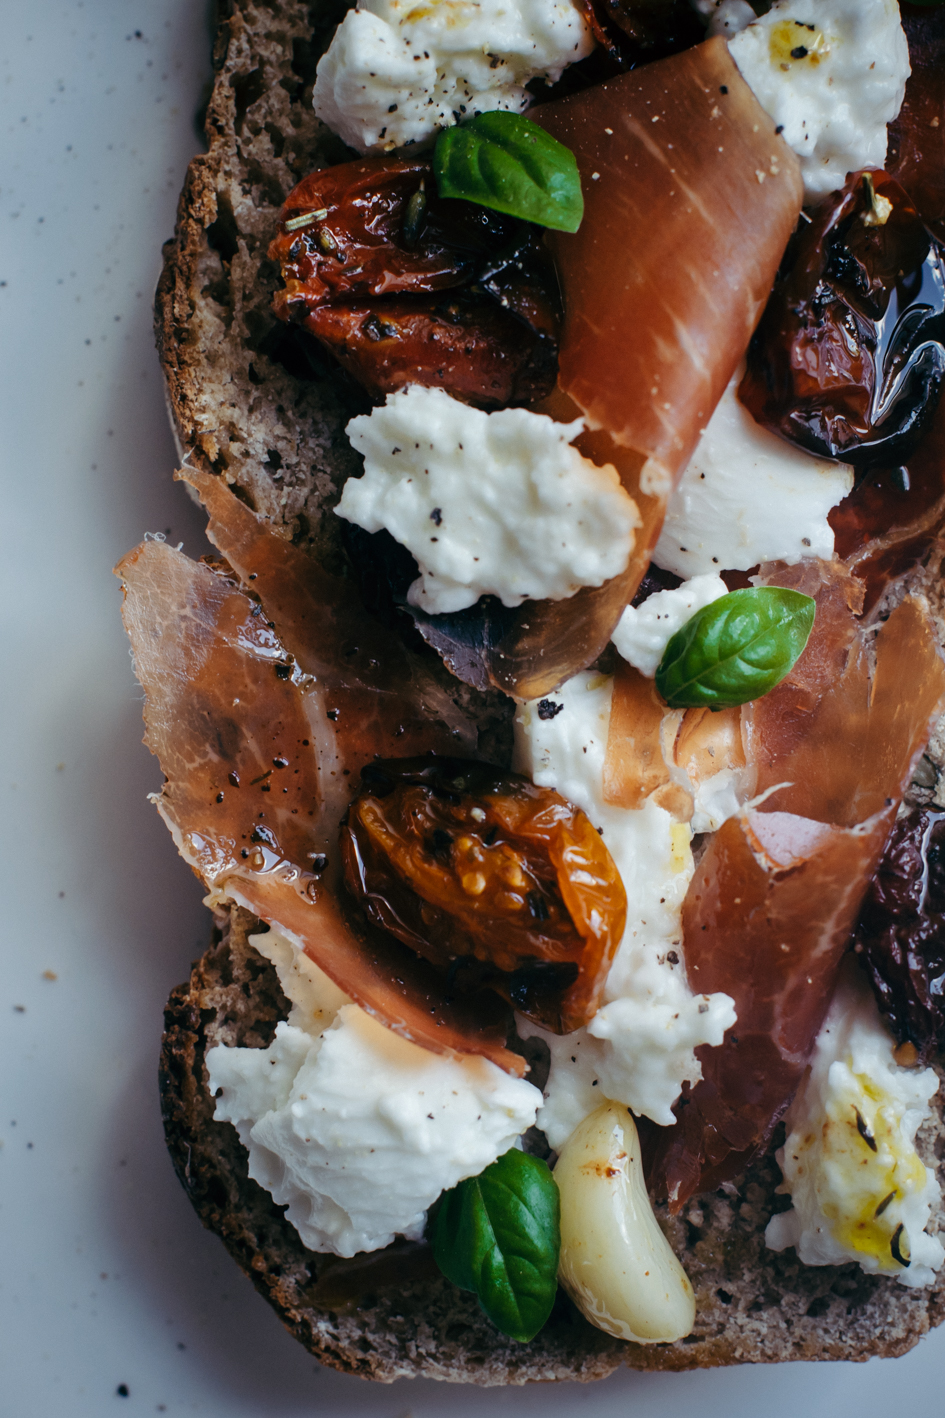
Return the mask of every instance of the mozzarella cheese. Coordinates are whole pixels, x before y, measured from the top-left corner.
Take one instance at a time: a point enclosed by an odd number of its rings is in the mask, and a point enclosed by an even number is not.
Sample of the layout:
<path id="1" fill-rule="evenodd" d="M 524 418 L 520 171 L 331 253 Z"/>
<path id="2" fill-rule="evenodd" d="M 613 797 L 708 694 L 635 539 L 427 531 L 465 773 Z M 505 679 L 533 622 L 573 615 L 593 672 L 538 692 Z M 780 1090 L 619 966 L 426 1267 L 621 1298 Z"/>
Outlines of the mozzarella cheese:
<path id="1" fill-rule="evenodd" d="M 887 126 L 899 113 L 910 71 L 908 47 L 901 23 L 897 0 L 776 0 L 771 9 L 729 40 L 729 49 L 744 78 L 789 145 L 800 157 L 807 201 L 815 201 L 844 184 L 847 174 L 865 167 L 884 167 L 887 147 Z"/>
<path id="2" fill-rule="evenodd" d="M 658 565 L 685 578 L 730 569 L 746 570 L 770 559 L 794 564 L 806 557 L 832 558 L 835 537 L 827 519 L 828 512 L 853 489 L 853 471 L 847 465 L 816 458 L 800 450 L 756 423 L 737 397 L 737 387 L 745 370 L 739 370 L 725 391 L 668 506 L 662 532 L 652 557 Z"/>
<path id="3" fill-rule="evenodd" d="M 801 1262 L 810 1265 L 840 1264 L 855 1259 L 866 1272 L 895 1275 L 905 1286 L 918 1287 L 931 1283 L 945 1256 L 941 1243 L 924 1229 L 941 1194 L 934 1177 L 920 1159 L 913 1144 L 917 1130 L 929 1116 L 928 1103 L 939 1087 L 935 1071 L 898 1068 L 893 1057 L 893 1040 L 881 1020 L 872 993 L 852 958 L 816 1043 L 808 1074 L 787 1116 L 788 1139 L 776 1156 L 784 1174 L 783 1190 L 792 1196 L 792 1209 L 773 1217 L 766 1230 L 766 1245 L 779 1251 L 793 1245 Z"/>
<path id="4" fill-rule="evenodd" d="M 698 611 L 726 594 L 728 589 L 721 577 L 706 574 L 694 577 L 678 588 L 657 592 L 650 596 L 638 607 L 627 606 L 613 633 L 612 640 L 621 657 L 649 678 L 654 676 L 670 639 Z"/>
<path id="5" fill-rule="evenodd" d="M 639 811 L 614 807 L 603 801 L 603 774 L 613 689 L 612 678 L 581 672 L 544 700 L 523 705 L 516 718 L 516 767 L 540 786 L 552 787 L 584 810 L 599 829 L 620 873 L 628 898 L 628 922 L 607 980 L 602 1007 L 587 1027 L 564 1036 L 550 1035 L 524 1020 L 518 1026 L 525 1037 L 541 1035 L 551 1053 L 551 1069 L 538 1122 L 554 1148 L 560 1148 L 580 1121 L 601 1104 L 601 1094 L 664 1126 L 673 1124 L 672 1107 L 685 1081 L 694 1082 L 703 1076 L 693 1050 L 703 1044 L 717 1045 L 735 1020 L 734 1004 L 727 994 L 693 995 L 684 972 L 680 908 L 694 870 L 690 828 L 650 800 Z M 561 706 L 549 716 L 549 706 Z"/>
<path id="6" fill-rule="evenodd" d="M 302 952 L 275 931 L 250 938 L 253 945 L 274 964 L 292 1008 L 288 1021 L 279 1023 L 272 1044 L 265 1049 L 216 1046 L 206 1054 L 210 1091 L 217 1096 L 215 1119 L 234 1123 L 249 1155 L 249 1175 L 273 1195 L 309 1249 L 347 1256 L 384 1247 L 398 1235 L 417 1240 L 423 1233 L 427 1209 L 442 1191 L 481 1171 L 509 1148 L 534 1121 L 542 1094 L 525 1080 L 514 1078 L 483 1058 L 467 1056 L 462 1061 L 429 1052 L 391 1032 L 353 1003 Z"/>
<path id="7" fill-rule="evenodd" d="M 454 612 L 472 605 L 484 594 L 494 594 L 510 608 L 529 598 L 564 599 L 583 586 L 599 586 L 626 568 L 639 522 L 636 505 L 622 487 L 614 467 L 596 467 L 569 444 L 583 428 L 582 420 L 567 425 L 520 408 L 486 413 L 455 400 L 442 390 L 413 386 L 388 396 L 385 405 L 351 421 L 346 428 L 353 446 L 365 456 L 365 476 L 346 482 L 336 513 L 372 532 L 385 528 L 416 557 L 421 574 L 407 592 L 410 603 L 430 613 Z"/>
<path id="8" fill-rule="evenodd" d="M 476 113 L 499 109 L 522 112 L 533 100 L 525 86 L 538 76 L 557 81 L 565 67 L 590 53 L 594 42 L 587 21 L 573 0 L 424 0 L 361 0 L 357 9 L 348 12 L 318 66 L 313 101 L 316 114 L 350 146 L 363 153 L 384 151 L 429 140 L 441 126 L 448 126 Z"/>

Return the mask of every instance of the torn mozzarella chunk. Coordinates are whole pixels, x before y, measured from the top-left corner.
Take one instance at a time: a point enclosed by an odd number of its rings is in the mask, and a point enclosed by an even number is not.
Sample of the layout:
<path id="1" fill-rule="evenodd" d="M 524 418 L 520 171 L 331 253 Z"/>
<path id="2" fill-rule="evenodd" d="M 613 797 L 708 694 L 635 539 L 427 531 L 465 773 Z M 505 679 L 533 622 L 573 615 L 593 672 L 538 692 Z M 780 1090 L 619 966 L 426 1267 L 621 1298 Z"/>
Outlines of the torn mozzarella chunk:
<path id="1" fill-rule="evenodd" d="M 622 658 L 649 678 L 654 676 L 670 639 L 698 611 L 726 594 L 728 589 L 724 581 L 717 575 L 704 574 L 694 577 L 677 588 L 657 592 L 649 596 L 639 607 L 627 606 L 612 636 L 612 641 Z"/>
<path id="2" fill-rule="evenodd" d="M 385 529 L 417 558 L 420 575 L 407 592 L 410 603 L 430 613 L 454 612 L 473 605 L 483 594 L 494 594 L 509 608 L 529 599 L 564 600 L 583 586 L 599 586 L 626 568 L 639 521 L 635 504 L 622 487 L 615 468 L 595 466 L 570 445 L 584 423 L 563 424 L 520 408 L 487 413 L 467 406 L 439 389 L 411 386 L 388 396 L 385 406 L 352 420 L 346 428 L 353 446 L 365 456 L 365 476 L 347 480 L 336 512 L 371 532 Z"/>
<path id="3" fill-rule="evenodd" d="M 781 560 L 793 565 L 809 556 L 829 560 L 834 552 L 834 535 L 826 516 L 853 488 L 853 471 L 847 465 L 819 459 L 798 449 L 756 423 L 737 397 L 737 388 L 745 369 L 740 368 L 724 393 L 670 502 L 653 559 L 659 566 L 685 578 L 730 569 L 746 570 L 766 561 Z"/>
<path id="4" fill-rule="evenodd" d="M 399 1234 L 414 1240 L 422 1236 L 428 1208 L 444 1190 L 481 1170 L 510 1148 L 534 1120 L 542 1095 L 529 1082 L 512 1077 L 482 1057 L 453 1058 L 429 1052 L 393 1033 L 353 1003 L 299 949 L 275 931 L 250 938 L 253 945 L 274 964 L 292 1007 L 289 1020 L 278 1024 L 268 1049 L 216 1046 L 206 1053 L 210 1091 L 217 1096 L 214 1118 L 234 1124 L 249 1155 L 249 1175 L 273 1195 L 309 1249 L 345 1256 L 386 1246 Z"/>
<path id="5" fill-rule="evenodd" d="M 628 923 L 610 970 L 601 1008 L 587 1027 L 564 1036 L 554 1036 L 520 1020 L 522 1035 L 543 1037 L 551 1052 L 551 1069 L 538 1122 L 554 1148 L 559 1148 L 582 1119 L 600 1105 L 602 1094 L 663 1125 L 673 1124 L 672 1108 L 684 1082 L 701 1079 L 701 1068 L 693 1050 L 703 1044 L 717 1045 L 736 1018 L 729 995 L 694 996 L 685 977 L 680 909 L 693 872 L 690 829 L 651 800 L 635 811 L 612 806 L 603 801 L 603 774 L 614 680 L 587 672 L 572 677 L 559 692 L 522 706 L 516 719 L 516 767 L 539 785 L 554 788 L 585 811 L 600 831 L 621 875 L 628 897 Z"/>
<path id="6" fill-rule="evenodd" d="M 910 71 L 908 44 L 903 32 L 897 0 L 776 0 L 771 9 L 729 40 L 729 48 L 738 68 L 784 138 L 800 157 L 807 201 L 812 202 L 843 186 L 848 173 L 867 167 L 884 167 L 887 148 L 887 126 L 899 113 Z"/>
<path id="7" fill-rule="evenodd" d="M 941 1241 L 925 1232 L 932 1208 L 942 1197 L 933 1173 L 922 1163 L 913 1144 L 918 1128 L 930 1117 L 929 1102 L 940 1086 L 935 1071 L 903 1068 L 895 1064 L 893 1039 L 882 1022 L 871 991 L 854 959 L 850 959 L 815 1047 L 808 1073 L 788 1113 L 786 1145 L 776 1154 L 793 1207 L 771 1219 L 766 1230 L 766 1245 L 777 1251 L 793 1246 L 804 1265 L 826 1265 L 857 1261 L 865 1272 L 893 1275 L 910 1288 L 931 1284 L 945 1257 Z"/>
<path id="8" fill-rule="evenodd" d="M 318 66 L 313 101 L 316 114 L 350 146 L 362 153 L 384 151 L 429 140 L 438 129 L 480 112 L 501 109 L 522 112 L 534 99 L 525 86 L 536 77 L 557 81 L 566 66 L 590 54 L 594 41 L 587 21 L 573 0 L 436 0 L 420 5 L 393 0 L 362 0 L 357 9 L 348 11 Z"/>

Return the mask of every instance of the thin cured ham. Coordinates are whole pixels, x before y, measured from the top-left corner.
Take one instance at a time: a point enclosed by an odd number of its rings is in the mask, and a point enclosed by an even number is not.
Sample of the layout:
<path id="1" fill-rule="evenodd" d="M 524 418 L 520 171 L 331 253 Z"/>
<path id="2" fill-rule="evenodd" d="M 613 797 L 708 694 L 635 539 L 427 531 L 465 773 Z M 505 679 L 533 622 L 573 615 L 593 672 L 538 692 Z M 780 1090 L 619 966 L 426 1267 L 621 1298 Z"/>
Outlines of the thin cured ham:
<path id="1" fill-rule="evenodd" d="M 646 570 L 661 528 L 667 500 L 748 344 L 802 205 L 799 164 L 742 78 L 721 37 L 573 95 L 534 108 L 532 117 L 575 152 L 581 174 L 586 212 L 578 233 L 547 235 L 561 282 L 565 306 L 557 391 L 541 407 L 558 419 L 586 416 L 589 431 L 576 442 L 587 458 L 616 466 L 643 522 L 626 572 L 597 590 L 583 590 L 567 601 L 526 603 L 492 643 L 477 648 L 493 684 L 521 698 L 547 693 L 599 655 Z"/>
<path id="2" fill-rule="evenodd" d="M 446 723 L 407 674 L 400 694 L 391 693 L 390 678 L 404 652 L 387 640 L 380 646 L 367 619 L 352 609 L 349 587 L 324 578 L 299 552 L 268 531 L 228 490 L 211 479 L 204 491 L 219 541 L 229 543 L 235 560 L 245 557 L 247 582 L 267 589 L 267 600 L 256 601 L 224 570 L 193 562 L 161 542 L 147 542 L 125 557 L 118 569 L 125 586 L 124 616 L 145 696 L 146 742 L 159 759 L 167 779 L 157 804 L 179 848 L 218 900 L 231 899 L 285 932 L 356 1002 L 400 1034 L 439 1052 L 481 1054 L 520 1076 L 524 1062 L 504 1047 L 508 1018 L 495 995 L 445 1002 L 441 978 L 410 951 L 343 913 L 339 903 L 338 825 L 355 771 L 375 752 L 400 753 L 417 727 L 427 748 L 457 746 L 457 723 Z"/>
<path id="3" fill-rule="evenodd" d="M 350 584 L 327 573 L 306 553 L 278 535 L 236 497 L 221 479 L 192 469 L 181 476 L 196 490 L 209 516 L 207 535 L 245 584 L 259 595 L 285 646 L 304 673 L 313 677 L 326 697 L 321 739 L 332 746 L 352 776 L 375 757 L 396 752 L 399 757 L 428 752 L 472 754 L 477 746 L 477 731 L 467 716 L 457 709 L 453 693 L 377 622 L 369 617 Z"/>
<path id="4" fill-rule="evenodd" d="M 814 562 L 770 576 L 771 581 L 815 594 L 819 607 L 808 649 L 783 684 L 745 710 L 745 736 L 760 791 L 771 790 L 766 802 L 729 820 L 712 838 L 692 881 L 682 910 L 687 970 L 694 990 L 727 992 L 735 1001 L 738 1021 L 719 1048 L 699 1050 L 704 1075 L 677 1107 L 678 1124 L 657 1139 L 651 1174 L 674 1206 L 736 1174 L 765 1146 L 798 1085 L 826 1011 L 863 895 L 873 874 L 915 762 L 945 694 L 945 672 L 923 607 L 913 598 L 903 602 L 880 631 L 873 646 L 855 616 L 861 590 L 842 568 Z"/>
<path id="5" fill-rule="evenodd" d="M 535 119 L 576 153 L 585 197 L 585 216 L 578 233 L 549 236 L 564 294 L 565 320 L 559 352 L 559 387 L 586 417 L 589 426 L 625 452 L 621 470 L 657 536 L 666 499 L 744 353 L 770 291 L 777 268 L 800 211 L 802 194 L 799 164 L 740 75 L 721 37 L 535 111 Z M 646 535 L 638 548 L 641 578 L 649 561 Z"/>

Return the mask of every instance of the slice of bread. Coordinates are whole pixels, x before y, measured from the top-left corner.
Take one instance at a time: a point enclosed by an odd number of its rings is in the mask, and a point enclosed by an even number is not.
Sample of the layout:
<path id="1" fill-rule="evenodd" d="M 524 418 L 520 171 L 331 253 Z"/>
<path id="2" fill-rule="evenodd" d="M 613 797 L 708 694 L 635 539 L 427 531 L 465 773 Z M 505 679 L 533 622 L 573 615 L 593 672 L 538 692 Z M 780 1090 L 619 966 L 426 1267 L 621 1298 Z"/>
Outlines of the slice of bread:
<path id="1" fill-rule="evenodd" d="M 218 919 L 213 945 L 169 1001 L 160 1078 L 167 1138 L 177 1171 L 197 1210 L 297 1337 L 326 1365 L 384 1381 L 415 1375 L 492 1384 L 603 1377 L 618 1366 L 669 1369 L 791 1359 L 855 1359 L 903 1353 L 945 1316 L 945 1279 L 929 1290 L 910 1291 L 891 1279 L 865 1276 L 856 1265 L 812 1269 L 764 1248 L 763 1233 L 770 1214 L 788 1203 L 775 1194 L 780 1174 L 771 1156 L 723 1191 L 690 1204 L 679 1218 L 660 1217 L 696 1288 L 698 1311 L 694 1334 L 673 1345 L 644 1347 L 615 1341 L 587 1323 L 561 1293 L 549 1324 L 529 1346 L 498 1335 L 469 1296 L 440 1277 L 425 1246 L 402 1242 L 377 1255 L 342 1261 L 308 1252 L 280 1209 L 247 1175 L 247 1157 L 232 1126 L 214 1122 L 203 1056 L 214 1043 L 265 1047 L 288 1009 L 272 967 L 248 942 L 260 923 L 236 908 Z M 284 195 L 312 168 L 351 155 L 315 118 L 310 103 L 316 62 L 345 8 L 332 0 L 310 5 L 298 0 L 223 3 L 214 54 L 215 80 L 207 114 L 208 153 L 191 164 L 157 294 L 156 326 L 171 415 L 183 454 L 233 484 L 244 499 L 337 573 L 349 570 L 339 520 L 330 514 L 345 477 L 359 469 L 343 426 L 367 406 L 364 396 L 338 367 L 270 314 L 278 274 L 265 255 Z M 453 682 L 455 691 L 473 704 L 487 735 L 488 757 L 501 762 L 509 747 L 509 705 L 497 695 L 480 695 Z M 924 1157 L 932 1166 L 945 1156 L 945 1125 L 939 1117 L 919 1138 Z"/>
<path id="2" fill-rule="evenodd" d="M 472 1295 L 459 1291 L 439 1274 L 425 1245 L 398 1242 L 383 1252 L 346 1261 L 309 1252 L 269 1195 L 247 1176 L 247 1155 L 232 1124 L 215 1122 L 203 1056 L 215 1043 L 264 1048 L 289 1009 L 273 968 L 248 942 L 260 923 L 236 907 L 217 921 L 213 944 L 169 1000 L 161 1065 L 161 1086 L 166 1136 L 177 1173 L 203 1222 L 214 1231 L 293 1334 L 323 1362 L 347 1372 L 387 1382 L 410 1375 L 494 1385 L 603 1377 L 620 1365 L 665 1370 L 797 1359 L 856 1359 L 903 1354 L 945 1317 L 945 1275 L 932 1289 L 908 1290 L 893 1278 L 868 1276 L 855 1266 L 802 1267 L 793 1253 L 767 1251 L 762 1234 L 771 1214 L 788 1203 L 775 1193 L 781 1175 L 771 1155 L 722 1190 L 691 1202 L 677 1219 L 658 1207 L 660 1221 L 693 1282 L 698 1310 L 693 1334 L 672 1345 L 641 1346 L 612 1339 L 586 1322 L 561 1291 L 549 1324 L 526 1346 L 504 1338 L 485 1318 Z M 940 1115 L 920 1133 L 920 1151 L 945 1181 L 945 1122 Z"/>

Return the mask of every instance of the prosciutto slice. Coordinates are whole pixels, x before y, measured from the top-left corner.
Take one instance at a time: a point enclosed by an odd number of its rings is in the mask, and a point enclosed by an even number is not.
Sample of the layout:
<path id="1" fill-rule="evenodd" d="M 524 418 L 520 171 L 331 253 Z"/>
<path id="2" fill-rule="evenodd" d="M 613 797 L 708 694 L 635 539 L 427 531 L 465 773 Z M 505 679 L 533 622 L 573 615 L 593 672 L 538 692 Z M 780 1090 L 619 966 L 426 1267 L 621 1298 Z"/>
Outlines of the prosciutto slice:
<path id="1" fill-rule="evenodd" d="M 760 790 L 772 790 L 766 802 L 731 819 L 714 835 L 694 875 L 682 912 L 687 969 L 694 991 L 727 991 L 735 1001 L 738 1021 L 719 1048 L 698 1050 L 704 1075 L 677 1107 L 678 1124 L 657 1138 L 651 1176 L 676 1209 L 690 1196 L 737 1175 L 767 1142 L 795 1092 L 826 1011 L 864 892 L 875 870 L 903 792 L 945 694 L 945 672 L 923 607 L 913 598 L 901 603 L 871 645 L 855 614 L 862 590 L 842 567 L 813 563 L 768 576 L 769 581 L 814 593 L 819 607 L 809 648 L 782 685 L 747 709 L 743 728 Z"/>
<path id="2" fill-rule="evenodd" d="M 741 76 L 722 37 L 536 110 L 533 117 L 576 153 L 585 197 L 585 216 L 578 233 L 548 236 L 564 291 L 565 319 L 559 353 L 559 386 L 597 430 L 623 451 L 622 472 L 657 536 L 666 500 L 744 352 L 768 297 L 781 257 L 801 211 L 802 191 L 799 164 Z M 642 578 L 651 545 L 645 536 L 638 550 Z"/>
<path id="3" fill-rule="evenodd" d="M 540 408 L 562 421 L 585 415 L 589 430 L 576 444 L 587 458 L 615 465 L 644 522 L 626 571 L 604 586 L 561 602 L 526 603 L 496 642 L 481 649 L 492 683 L 522 698 L 539 697 L 597 658 L 645 572 L 662 525 L 666 502 L 741 357 L 767 300 L 779 263 L 802 206 L 800 166 L 745 82 L 720 37 L 575 94 L 538 106 L 530 116 L 575 152 L 582 178 L 586 213 L 577 234 L 549 233 L 566 310 L 559 351 L 559 388 Z"/>
<path id="4" fill-rule="evenodd" d="M 125 588 L 124 616 L 145 698 L 146 743 L 158 757 L 167 780 L 156 803 L 186 860 L 205 881 L 213 899 L 235 901 L 290 936 L 354 1000 L 389 1027 L 424 1047 L 448 1054 L 478 1053 L 521 1076 L 524 1061 L 506 1049 L 508 1010 L 492 995 L 445 1001 L 441 977 L 411 952 L 340 908 L 338 824 L 353 790 L 356 770 L 377 751 L 396 756 L 421 740 L 425 749 L 469 747 L 475 733 L 450 704 L 450 720 L 418 667 L 351 605 L 351 589 L 318 571 L 300 551 L 274 535 L 216 479 L 194 477 L 211 513 L 211 529 L 262 599 L 248 595 L 228 570 L 193 562 L 161 542 L 145 542 L 117 567 Z"/>

